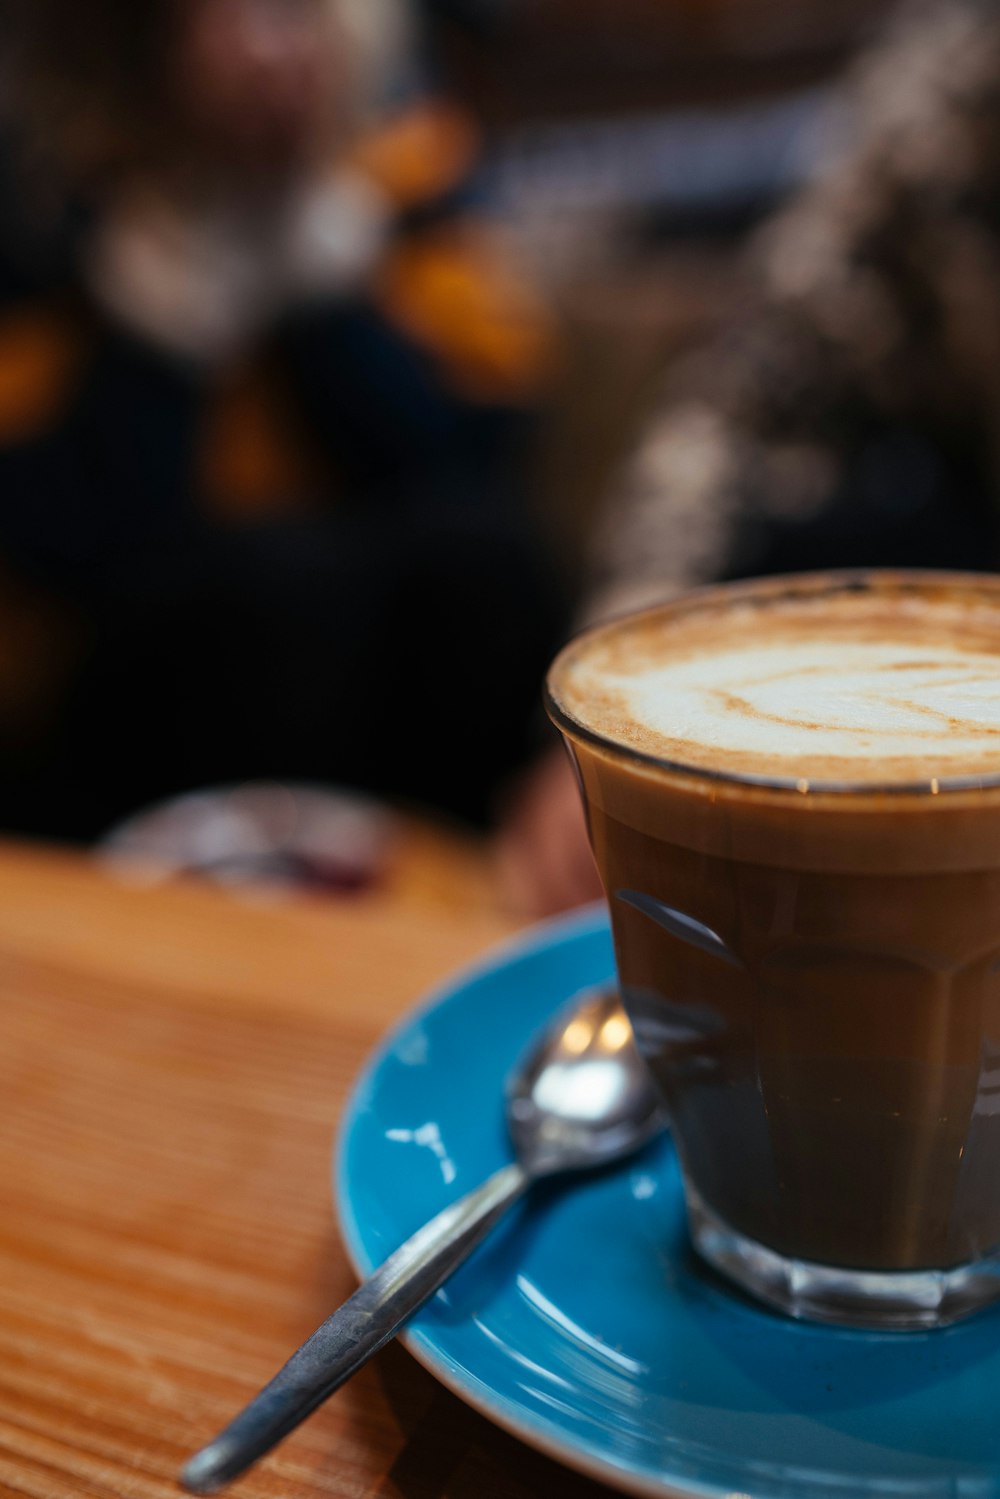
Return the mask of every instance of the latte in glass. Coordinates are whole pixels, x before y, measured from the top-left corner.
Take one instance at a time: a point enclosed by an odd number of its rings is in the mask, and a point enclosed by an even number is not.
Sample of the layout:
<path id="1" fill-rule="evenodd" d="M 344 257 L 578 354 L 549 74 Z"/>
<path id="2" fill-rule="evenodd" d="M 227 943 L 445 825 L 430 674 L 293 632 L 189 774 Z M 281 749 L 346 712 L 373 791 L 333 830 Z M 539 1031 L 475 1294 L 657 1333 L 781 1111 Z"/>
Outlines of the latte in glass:
<path id="1" fill-rule="evenodd" d="M 620 982 L 637 1037 L 668 1106 L 685 1182 L 692 1237 L 701 1254 L 748 1289 L 792 1314 L 870 1326 L 927 1327 L 953 1320 L 1000 1295 L 1000 580 L 970 575 L 874 573 L 789 578 L 713 588 L 589 632 L 565 648 L 549 673 L 549 706 L 579 768 L 591 839 L 609 898 Z"/>

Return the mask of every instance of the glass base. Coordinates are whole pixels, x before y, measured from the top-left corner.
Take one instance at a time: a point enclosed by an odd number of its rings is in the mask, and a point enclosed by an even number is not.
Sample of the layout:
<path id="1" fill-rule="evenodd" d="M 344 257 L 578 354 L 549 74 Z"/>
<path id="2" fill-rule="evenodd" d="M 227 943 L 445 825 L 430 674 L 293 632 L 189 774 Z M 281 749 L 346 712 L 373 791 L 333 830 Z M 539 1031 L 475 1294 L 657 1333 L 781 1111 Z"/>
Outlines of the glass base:
<path id="1" fill-rule="evenodd" d="M 995 1256 L 943 1270 L 869 1271 L 840 1268 L 787 1257 L 732 1229 L 705 1204 L 696 1191 L 685 1183 L 690 1232 L 697 1251 L 714 1268 L 755 1297 L 792 1317 L 860 1328 L 887 1330 L 925 1330 L 946 1326 L 1000 1300 L 1000 1257 Z"/>

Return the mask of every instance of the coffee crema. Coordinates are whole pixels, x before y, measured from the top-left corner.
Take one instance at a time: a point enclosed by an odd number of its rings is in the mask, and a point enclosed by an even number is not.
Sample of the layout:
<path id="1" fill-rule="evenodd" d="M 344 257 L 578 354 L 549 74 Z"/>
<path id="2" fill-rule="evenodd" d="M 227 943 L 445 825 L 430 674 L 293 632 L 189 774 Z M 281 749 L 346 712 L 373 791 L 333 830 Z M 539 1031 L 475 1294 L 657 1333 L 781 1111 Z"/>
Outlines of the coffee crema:
<path id="1" fill-rule="evenodd" d="M 917 785 L 1000 774 L 1000 587 L 980 579 L 973 591 L 956 578 L 917 584 L 888 575 L 861 586 L 848 578 L 786 580 L 781 592 L 764 586 L 738 588 L 724 601 L 718 592 L 591 631 L 566 650 L 553 680 L 553 696 L 565 716 L 604 740 L 675 765 L 724 775 L 816 785 Z"/>

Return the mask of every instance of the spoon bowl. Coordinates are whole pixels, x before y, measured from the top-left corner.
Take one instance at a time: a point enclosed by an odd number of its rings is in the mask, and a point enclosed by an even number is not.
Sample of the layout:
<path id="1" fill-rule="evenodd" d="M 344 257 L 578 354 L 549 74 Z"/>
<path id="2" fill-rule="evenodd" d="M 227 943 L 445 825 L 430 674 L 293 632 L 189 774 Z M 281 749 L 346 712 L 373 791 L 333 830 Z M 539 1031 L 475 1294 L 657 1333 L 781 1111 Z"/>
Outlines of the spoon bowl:
<path id="1" fill-rule="evenodd" d="M 615 990 L 598 990 L 570 1002 L 535 1042 L 511 1075 L 506 1090 L 507 1125 L 519 1163 L 534 1178 L 560 1171 L 588 1168 L 606 1164 L 632 1151 L 663 1127 L 664 1121 L 619 997 Z"/>

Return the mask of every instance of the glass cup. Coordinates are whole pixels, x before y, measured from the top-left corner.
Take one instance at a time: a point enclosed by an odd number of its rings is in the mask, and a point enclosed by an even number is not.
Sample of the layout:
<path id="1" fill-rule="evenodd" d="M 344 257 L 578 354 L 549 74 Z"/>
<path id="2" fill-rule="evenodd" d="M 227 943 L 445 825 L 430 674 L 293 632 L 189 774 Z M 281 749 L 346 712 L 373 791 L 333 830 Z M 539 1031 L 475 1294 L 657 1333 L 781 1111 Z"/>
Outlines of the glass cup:
<path id="1" fill-rule="evenodd" d="M 578 769 L 592 844 L 609 901 L 620 984 L 638 1042 L 666 1104 L 683 1174 L 691 1236 L 700 1255 L 742 1287 L 791 1315 L 861 1326 L 921 1329 L 946 1324 L 1000 1297 L 1000 774 L 900 785 L 771 778 L 678 763 L 643 752 L 600 728 L 602 702 L 568 701 L 567 683 L 587 652 L 610 641 L 627 657 L 631 631 L 666 630 L 692 611 L 714 612 L 718 639 L 746 627 L 746 611 L 795 595 L 817 606 L 847 589 L 883 600 L 902 589 L 917 620 L 925 590 L 932 638 L 934 599 L 982 600 L 997 633 L 991 648 L 1000 659 L 1000 583 L 992 578 L 871 574 L 788 579 L 707 589 L 640 617 L 614 621 L 569 643 L 549 672 L 548 706 Z"/>

